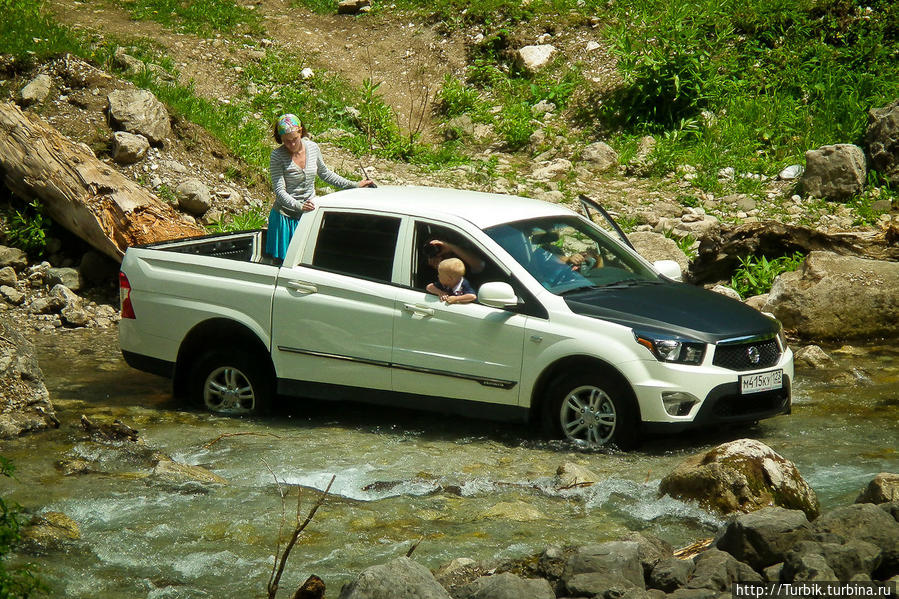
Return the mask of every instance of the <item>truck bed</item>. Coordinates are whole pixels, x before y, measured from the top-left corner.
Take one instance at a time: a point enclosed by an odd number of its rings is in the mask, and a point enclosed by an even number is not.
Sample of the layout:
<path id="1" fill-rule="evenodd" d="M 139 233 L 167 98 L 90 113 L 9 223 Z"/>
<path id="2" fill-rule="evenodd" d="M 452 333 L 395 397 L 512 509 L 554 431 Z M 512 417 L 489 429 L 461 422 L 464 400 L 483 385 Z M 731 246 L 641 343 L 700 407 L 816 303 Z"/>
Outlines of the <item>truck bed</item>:
<path id="1" fill-rule="evenodd" d="M 145 248 L 166 251 L 195 255 L 223 258 L 237 261 L 267 264 L 272 264 L 272 259 L 264 255 L 265 239 L 266 230 L 253 230 L 225 233 L 168 241 L 158 242 L 141 246 Z"/>

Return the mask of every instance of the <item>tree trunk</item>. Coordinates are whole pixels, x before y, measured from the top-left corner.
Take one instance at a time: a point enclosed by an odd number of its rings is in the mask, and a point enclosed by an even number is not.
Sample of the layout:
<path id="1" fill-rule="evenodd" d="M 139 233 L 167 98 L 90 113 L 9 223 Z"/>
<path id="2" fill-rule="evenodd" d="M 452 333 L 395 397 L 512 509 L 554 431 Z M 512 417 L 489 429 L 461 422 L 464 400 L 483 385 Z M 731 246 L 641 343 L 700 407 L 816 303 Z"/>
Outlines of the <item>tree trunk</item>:
<path id="1" fill-rule="evenodd" d="M 85 144 L 73 142 L 39 119 L 26 116 L 14 103 L 0 103 L 0 174 L 8 188 L 22 199 L 40 199 L 48 216 L 98 250 L 119 261 L 127 247 L 170 239 L 205 234 L 203 229 L 182 219 L 178 212 L 148 191 L 98 159 Z"/>

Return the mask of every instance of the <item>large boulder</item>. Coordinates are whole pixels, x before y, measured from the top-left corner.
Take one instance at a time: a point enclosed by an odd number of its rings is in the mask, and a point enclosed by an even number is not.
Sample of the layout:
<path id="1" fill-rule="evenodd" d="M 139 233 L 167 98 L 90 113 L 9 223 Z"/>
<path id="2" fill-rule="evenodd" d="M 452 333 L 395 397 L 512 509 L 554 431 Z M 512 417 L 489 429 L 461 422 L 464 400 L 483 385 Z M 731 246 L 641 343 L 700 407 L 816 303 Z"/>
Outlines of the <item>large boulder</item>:
<path id="1" fill-rule="evenodd" d="M 899 183 L 899 98 L 889 105 L 878 109 L 869 110 L 868 124 L 865 136 L 865 141 L 871 166 L 893 184 Z"/>
<path id="2" fill-rule="evenodd" d="M 687 272 L 689 267 L 689 261 L 686 255 L 674 239 L 667 237 L 663 234 L 650 231 L 640 231 L 627 234 L 628 238 L 640 255 L 651 262 L 662 260 L 673 260 L 677 262 L 683 272 Z"/>
<path id="3" fill-rule="evenodd" d="M 845 201 L 862 191 L 867 176 L 864 151 L 854 144 L 836 144 L 824 146 L 806 152 L 806 168 L 801 179 L 802 187 L 806 195 L 832 200 Z"/>
<path id="4" fill-rule="evenodd" d="M 882 562 L 877 572 L 881 579 L 899 574 L 899 523 L 886 511 L 873 504 L 862 503 L 837 508 L 824 514 L 812 523 L 812 528 L 817 537 L 831 542 L 840 541 L 844 543 L 853 540 L 863 541 L 874 545 L 882 551 Z"/>
<path id="5" fill-rule="evenodd" d="M 884 472 L 877 475 L 860 494 L 855 501 L 855 503 L 870 503 L 879 504 L 899 501 L 899 474 L 889 473 Z"/>
<path id="6" fill-rule="evenodd" d="M 154 144 L 162 144 L 171 133 L 171 126 L 168 112 L 162 103 L 149 91 L 137 89 L 131 90 L 115 90 L 108 95 L 108 115 L 111 126 L 116 129 L 142 135 Z"/>
<path id="7" fill-rule="evenodd" d="M 751 439 L 740 439 L 717 447 L 704 454 L 690 457 L 679 465 L 660 482 L 659 495 L 666 495 L 685 500 L 696 501 L 705 508 L 724 514 L 736 512 L 749 512 L 773 505 L 803 511 L 810 520 L 819 514 L 819 502 L 813 490 L 802 477 L 795 465 L 775 452 L 765 444 Z"/>
<path id="8" fill-rule="evenodd" d="M 698 554 L 694 559 L 694 570 L 687 584 L 688 589 L 708 589 L 720 592 L 730 591 L 734 582 L 761 582 L 761 577 L 747 564 L 741 562 L 726 552 L 712 548 Z"/>
<path id="9" fill-rule="evenodd" d="M 805 514 L 798 510 L 789 510 L 778 507 L 770 507 L 754 512 L 733 517 L 719 534 L 715 542 L 716 547 L 731 554 L 741 562 L 745 562 L 758 571 L 782 561 L 790 550 L 800 541 L 811 537 L 811 527 Z"/>
<path id="10" fill-rule="evenodd" d="M 613 541 L 604 543 L 579 547 L 568 559 L 563 575 L 565 586 L 570 594 L 577 596 L 603 595 L 614 589 L 622 590 L 634 588 L 645 589 L 644 572 L 640 555 L 640 546 L 637 542 Z"/>
<path id="11" fill-rule="evenodd" d="M 495 575 L 480 577 L 471 583 L 460 588 L 454 589 L 454 599 L 555 599 L 556 596 L 549 582 L 544 579 L 526 579 L 508 572 Z"/>
<path id="12" fill-rule="evenodd" d="M 436 580 L 428 569 L 407 557 L 400 557 L 385 564 L 373 566 L 366 569 L 351 582 L 343 586 L 338 599 L 450 599 L 450 595 Z"/>
<path id="13" fill-rule="evenodd" d="M 820 578 L 820 580 L 833 580 L 848 581 L 860 576 L 870 578 L 881 562 L 882 551 L 873 544 L 858 540 L 851 540 L 844 543 L 807 541 L 799 543 L 785 554 L 781 576 L 784 581 L 806 581 L 820 575 L 826 576 L 829 572 L 833 572 L 834 578 Z"/>
<path id="14" fill-rule="evenodd" d="M 15 328 L 7 316 L 0 316 L 0 397 L 0 439 L 11 439 L 28 432 L 43 430 L 59 426 L 32 344 Z"/>
<path id="15" fill-rule="evenodd" d="M 616 151 L 605 143 L 600 141 L 592 143 L 585 147 L 582 153 L 582 165 L 591 171 L 598 173 L 608 171 L 617 167 L 619 162 L 619 157 Z"/>
<path id="16" fill-rule="evenodd" d="M 799 270 L 781 274 L 774 282 L 764 310 L 773 313 L 785 327 L 802 337 L 820 339 L 842 339 L 846 338 L 896 336 L 899 332 L 899 263 L 839 255 L 829 252 L 813 251 L 806 258 Z"/>

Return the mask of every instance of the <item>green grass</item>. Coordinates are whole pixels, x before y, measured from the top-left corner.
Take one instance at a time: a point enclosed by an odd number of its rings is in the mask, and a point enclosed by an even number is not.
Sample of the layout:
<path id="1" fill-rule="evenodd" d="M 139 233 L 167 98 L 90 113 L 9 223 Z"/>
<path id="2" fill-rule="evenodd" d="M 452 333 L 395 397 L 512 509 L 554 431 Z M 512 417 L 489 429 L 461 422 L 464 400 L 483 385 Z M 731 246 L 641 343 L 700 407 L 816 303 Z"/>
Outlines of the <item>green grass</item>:
<path id="1" fill-rule="evenodd" d="M 231 0 L 134 0 L 126 0 L 123 5 L 135 20 L 151 20 L 171 29 L 192 33 L 208 37 L 215 33 L 228 33 L 239 31 L 250 33 L 262 33 L 261 20 L 255 12 L 237 4 Z"/>

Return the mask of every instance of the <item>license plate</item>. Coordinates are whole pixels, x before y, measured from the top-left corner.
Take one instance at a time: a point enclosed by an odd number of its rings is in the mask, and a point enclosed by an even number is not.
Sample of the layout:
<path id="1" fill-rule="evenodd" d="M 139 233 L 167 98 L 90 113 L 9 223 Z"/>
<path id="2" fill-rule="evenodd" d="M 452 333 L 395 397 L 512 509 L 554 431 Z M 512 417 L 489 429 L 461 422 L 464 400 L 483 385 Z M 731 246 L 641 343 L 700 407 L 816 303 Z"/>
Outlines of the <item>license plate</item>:
<path id="1" fill-rule="evenodd" d="M 741 393 L 744 395 L 768 391 L 782 388 L 782 369 L 749 375 L 743 375 L 739 377 Z"/>

